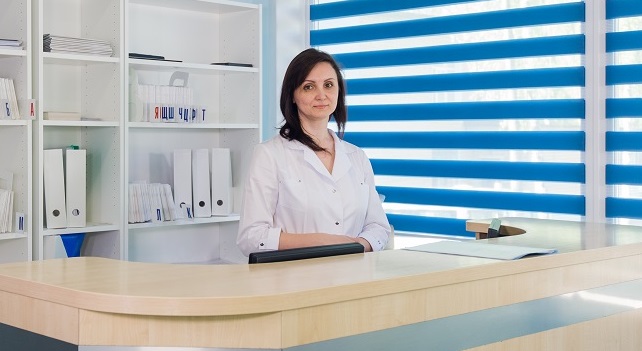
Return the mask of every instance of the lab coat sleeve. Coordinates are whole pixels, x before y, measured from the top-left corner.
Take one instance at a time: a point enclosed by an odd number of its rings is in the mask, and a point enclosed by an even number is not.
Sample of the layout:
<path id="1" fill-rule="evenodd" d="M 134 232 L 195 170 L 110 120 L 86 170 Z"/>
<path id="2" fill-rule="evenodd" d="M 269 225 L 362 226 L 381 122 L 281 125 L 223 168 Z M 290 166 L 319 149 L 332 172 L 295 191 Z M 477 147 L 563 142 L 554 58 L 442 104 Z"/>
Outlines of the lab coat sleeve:
<path id="1" fill-rule="evenodd" d="M 276 161 L 269 145 L 260 144 L 255 147 L 244 189 L 237 242 L 239 249 L 247 256 L 252 252 L 278 249 L 281 228 L 274 228 L 274 217 L 278 196 L 278 179 Z"/>
<path id="2" fill-rule="evenodd" d="M 375 187 L 374 175 L 371 163 L 363 151 L 363 157 L 362 162 L 366 180 L 369 186 L 369 192 L 368 207 L 362 231 L 358 236 L 367 240 L 372 247 L 373 251 L 379 251 L 385 248 L 391 232 L 391 228 L 386 215 L 383 209 L 381 201 Z"/>

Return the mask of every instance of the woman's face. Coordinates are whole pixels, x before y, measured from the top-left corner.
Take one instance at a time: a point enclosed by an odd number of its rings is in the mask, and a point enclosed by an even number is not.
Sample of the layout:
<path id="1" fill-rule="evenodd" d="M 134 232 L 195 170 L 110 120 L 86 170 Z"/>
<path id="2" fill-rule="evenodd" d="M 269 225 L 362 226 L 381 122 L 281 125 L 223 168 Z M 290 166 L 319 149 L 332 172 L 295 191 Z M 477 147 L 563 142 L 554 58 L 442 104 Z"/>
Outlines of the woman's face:
<path id="1" fill-rule="evenodd" d="M 301 85 L 294 91 L 294 101 L 297 107 L 301 121 L 306 120 L 309 122 L 320 121 L 328 122 L 329 116 L 336 110 L 339 88 L 337 75 L 331 64 L 324 62 L 320 62 L 314 67 Z"/>

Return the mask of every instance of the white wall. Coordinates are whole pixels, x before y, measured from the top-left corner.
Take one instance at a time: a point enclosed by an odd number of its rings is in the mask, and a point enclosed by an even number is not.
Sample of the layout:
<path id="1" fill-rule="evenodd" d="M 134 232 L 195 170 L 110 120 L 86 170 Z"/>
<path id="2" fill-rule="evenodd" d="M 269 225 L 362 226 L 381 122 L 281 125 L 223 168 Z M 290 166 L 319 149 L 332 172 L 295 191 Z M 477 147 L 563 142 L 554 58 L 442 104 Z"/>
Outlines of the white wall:
<path id="1" fill-rule="evenodd" d="M 263 132 L 264 140 L 276 134 L 276 127 L 280 126 L 282 119 L 279 104 L 281 86 L 283 77 L 290 61 L 300 52 L 309 46 L 309 31 L 308 22 L 309 2 L 300 0 L 276 0 L 272 2 L 275 4 L 275 44 L 276 52 L 274 64 L 275 64 L 275 76 L 273 88 L 275 93 L 274 99 L 275 103 L 271 121 L 274 125 L 270 125 L 270 116 L 264 122 L 265 127 Z"/>
<path id="2" fill-rule="evenodd" d="M 279 106 L 280 92 L 283 76 L 289 63 L 294 56 L 309 46 L 308 23 L 309 1 L 305 0 L 239 0 L 248 3 L 261 4 L 263 12 L 263 31 L 264 41 L 262 70 L 263 68 L 263 98 L 264 102 L 262 140 L 266 140 L 277 134 L 277 127 L 282 123 L 282 117 Z"/>

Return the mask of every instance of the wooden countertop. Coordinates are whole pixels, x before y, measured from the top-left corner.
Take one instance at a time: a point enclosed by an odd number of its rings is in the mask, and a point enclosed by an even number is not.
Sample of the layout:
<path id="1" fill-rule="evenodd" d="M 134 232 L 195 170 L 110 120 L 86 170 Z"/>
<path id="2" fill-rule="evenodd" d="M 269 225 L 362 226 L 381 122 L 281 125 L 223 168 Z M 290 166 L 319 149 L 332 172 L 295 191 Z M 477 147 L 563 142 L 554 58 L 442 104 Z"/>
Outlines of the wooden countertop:
<path id="1" fill-rule="evenodd" d="M 16 263 L 0 265 L 0 290 L 85 310 L 134 315 L 169 316 L 217 316 L 255 314 L 290 310 L 333 303 L 509 275 L 580 263 L 638 254 L 642 251 L 642 227 L 511 218 L 502 220 L 502 225 L 524 229 L 524 234 L 485 240 L 489 244 L 500 244 L 555 248 L 561 253 L 512 261 L 506 261 L 398 250 L 289 262 L 255 265 L 186 265 L 131 262 L 89 257 Z M 484 231 L 489 221 L 469 221 L 468 229 L 472 231 Z"/>

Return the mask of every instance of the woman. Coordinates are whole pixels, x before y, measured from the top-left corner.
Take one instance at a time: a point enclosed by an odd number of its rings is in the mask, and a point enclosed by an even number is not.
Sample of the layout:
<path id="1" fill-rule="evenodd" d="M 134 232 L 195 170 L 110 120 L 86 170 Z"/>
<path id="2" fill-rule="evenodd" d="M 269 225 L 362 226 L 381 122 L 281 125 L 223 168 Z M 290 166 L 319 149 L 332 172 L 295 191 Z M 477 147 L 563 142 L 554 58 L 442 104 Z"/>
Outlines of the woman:
<path id="1" fill-rule="evenodd" d="M 237 244 L 245 255 L 258 251 L 357 242 L 364 246 L 365 251 L 375 251 L 383 249 L 387 243 L 390 227 L 374 185 L 374 177 L 370 161 L 361 149 L 341 139 L 347 119 L 344 82 L 338 65 L 329 54 L 313 49 L 308 49 L 295 56 L 285 74 L 281 91 L 280 108 L 285 120 L 276 137 L 255 147 L 247 181 L 245 186 Z M 331 116 L 337 122 L 338 135 L 327 127 Z"/>

